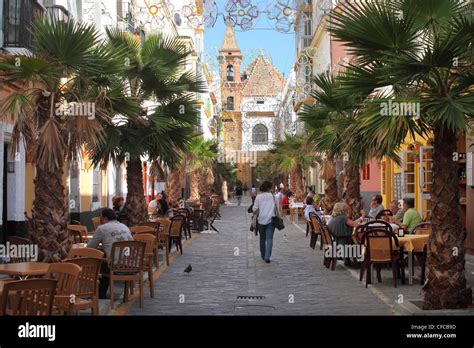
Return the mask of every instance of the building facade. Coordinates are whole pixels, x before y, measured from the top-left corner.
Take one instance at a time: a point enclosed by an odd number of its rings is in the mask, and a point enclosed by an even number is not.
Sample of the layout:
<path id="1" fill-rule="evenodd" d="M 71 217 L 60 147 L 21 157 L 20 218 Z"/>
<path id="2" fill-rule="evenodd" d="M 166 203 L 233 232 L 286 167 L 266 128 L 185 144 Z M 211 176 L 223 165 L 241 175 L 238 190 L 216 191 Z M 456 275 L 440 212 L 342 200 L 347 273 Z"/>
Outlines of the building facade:
<path id="1" fill-rule="evenodd" d="M 245 186 L 250 187 L 257 184 L 255 169 L 256 165 L 266 154 L 273 141 L 277 139 L 278 132 L 277 115 L 281 102 L 281 95 L 285 82 L 283 75 L 273 65 L 269 58 L 262 54 L 258 55 L 246 68 L 242 66 L 243 57 L 231 26 L 227 26 L 222 47 L 219 52 L 221 88 L 221 99 L 223 108 L 221 118 L 223 134 L 221 149 L 224 153 L 223 158 L 235 162 L 238 167 L 237 178 Z"/>

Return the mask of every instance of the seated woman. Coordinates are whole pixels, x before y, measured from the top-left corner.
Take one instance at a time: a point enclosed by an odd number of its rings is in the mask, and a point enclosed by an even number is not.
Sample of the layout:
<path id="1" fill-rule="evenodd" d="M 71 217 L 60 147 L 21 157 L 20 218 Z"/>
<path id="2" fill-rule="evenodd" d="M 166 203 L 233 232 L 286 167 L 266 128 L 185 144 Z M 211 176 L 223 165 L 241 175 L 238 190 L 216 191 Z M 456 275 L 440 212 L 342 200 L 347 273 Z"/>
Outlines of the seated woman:
<path id="1" fill-rule="evenodd" d="M 339 202 L 334 205 L 332 216 L 333 216 L 332 220 L 328 224 L 327 226 L 330 232 L 333 236 L 337 244 L 353 244 L 352 238 L 353 228 L 359 226 L 359 222 L 354 221 L 348 217 L 350 214 L 350 207 L 345 203 Z M 347 266 L 351 265 L 350 258 L 346 256 L 344 264 Z"/>

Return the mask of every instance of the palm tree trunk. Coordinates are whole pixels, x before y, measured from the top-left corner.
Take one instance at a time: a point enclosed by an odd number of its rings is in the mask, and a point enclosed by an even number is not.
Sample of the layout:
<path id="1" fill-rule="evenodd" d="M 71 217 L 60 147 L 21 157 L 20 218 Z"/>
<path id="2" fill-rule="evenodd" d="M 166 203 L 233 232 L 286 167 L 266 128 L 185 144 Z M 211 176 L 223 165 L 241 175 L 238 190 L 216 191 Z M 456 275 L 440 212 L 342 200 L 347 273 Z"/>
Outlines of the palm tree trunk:
<path id="1" fill-rule="evenodd" d="M 466 288 L 465 265 L 465 241 L 466 233 L 463 229 L 460 218 L 459 189 L 457 180 L 453 180 L 457 175 L 458 166 L 452 159 L 452 155 L 456 150 L 457 136 L 445 126 L 434 129 L 433 176 L 433 183 L 431 189 L 432 219 L 432 233 L 429 239 L 427 265 L 427 279 L 423 287 L 424 309 L 447 309 L 464 308 L 472 302 L 472 288 Z"/>
<path id="2" fill-rule="evenodd" d="M 143 186 L 143 174 L 142 163 L 139 159 L 135 159 L 128 162 L 127 169 L 127 183 L 128 193 L 126 203 L 126 207 L 128 214 L 128 222 L 130 226 L 133 226 L 146 221 L 148 217 L 147 212 L 147 208 Z"/>
<path id="3" fill-rule="evenodd" d="M 305 197 L 303 183 L 303 177 L 302 170 L 300 166 L 297 166 L 295 170 L 292 173 L 292 178 L 293 178 L 292 182 L 294 182 L 294 191 L 297 202 L 301 202 L 303 201 Z"/>
<path id="4" fill-rule="evenodd" d="M 181 191 L 182 187 L 181 184 L 182 180 L 182 176 L 185 175 L 185 161 L 182 161 L 182 162 L 174 171 L 170 173 L 169 182 L 169 199 L 172 205 L 174 205 L 181 197 Z"/>
<path id="5" fill-rule="evenodd" d="M 196 171 L 192 171 L 190 174 L 190 200 L 195 201 L 199 201 L 200 195 L 200 179 L 201 175 Z"/>
<path id="6" fill-rule="evenodd" d="M 201 199 L 210 196 L 211 186 L 213 184 L 209 184 L 213 181 L 212 174 L 213 173 L 209 170 L 205 170 L 207 171 L 201 172 L 199 174 L 199 196 Z"/>
<path id="7" fill-rule="evenodd" d="M 345 171 L 345 184 L 346 190 L 345 201 L 351 209 L 351 215 L 352 219 L 356 219 L 360 216 L 360 212 L 362 208 L 362 198 L 360 192 L 360 186 L 361 182 L 360 175 L 360 166 L 347 163 Z"/>
<path id="8" fill-rule="evenodd" d="M 63 180 L 64 169 L 65 165 L 65 154 L 60 154 L 57 158 L 57 170 L 51 171 L 36 163 L 36 175 L 34 181 L 35 196 L 32 211 L 32 220 L 33 228 L 31 236 L 34 243 L 38 245 L 38 260 L 45 262 L 59 262 L 66 257 L 72 243 L 68 237 L 66 230 L 68 219 L 68 205 L 66 199 L 66 192 Z M 51 105 L 54 105 L 54 100 L 47 97 L 40 101 L 44 110 L 50 110 Z M 46 121 L 51 116 L 48 111 L 44 111 L 39 117 L 39 129 L 43 126 Z"/>
<path id="9" fill-rule="evenodd" d="M 322 201 L 322 205 L 324 209 L 327 214 L 331 213 L 335 204 L 339 201 L 338 190 L 338 185 L 336 175 L 336 167 L 333 159 L 330 156 L 324 163 L 322 170 L 324 171 L 322 176 L 325 181 L 324 187 L 325 195 L 324 199 Z"/>
<path id="10" fill-rule="evenodd" d="M 41 169 L 40 166 L 36 165 L 36 176 L 34 180 L 35 195 L 32 212 L 32 218 L 34 226 L 32 233 L 32 239 L 39 249 L 39 260 L 45 262 L 59 262 L 66 257 L 72 243 L 68 238 L 66 231 L 66 227 L 68 219 L 68 211 L 66 202 L 65 189 L 63 181 L 63 174 L 64 160 L 58 157 L 60 164 L 60 169 L 54 172 Z"/>

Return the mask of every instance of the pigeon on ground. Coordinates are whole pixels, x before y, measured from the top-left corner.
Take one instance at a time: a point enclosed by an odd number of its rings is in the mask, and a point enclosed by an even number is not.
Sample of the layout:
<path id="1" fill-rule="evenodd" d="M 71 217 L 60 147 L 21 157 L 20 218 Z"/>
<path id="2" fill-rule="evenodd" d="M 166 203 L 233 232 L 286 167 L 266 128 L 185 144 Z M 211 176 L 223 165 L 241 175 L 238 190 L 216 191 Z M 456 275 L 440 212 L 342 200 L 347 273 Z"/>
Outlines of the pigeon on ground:
<path id="1" fill-rule="evenodd" d="M 184 273 L 185 273 L 189 274 L 192 270 L 192 266 L 189 264 L 184 271 Z"/>

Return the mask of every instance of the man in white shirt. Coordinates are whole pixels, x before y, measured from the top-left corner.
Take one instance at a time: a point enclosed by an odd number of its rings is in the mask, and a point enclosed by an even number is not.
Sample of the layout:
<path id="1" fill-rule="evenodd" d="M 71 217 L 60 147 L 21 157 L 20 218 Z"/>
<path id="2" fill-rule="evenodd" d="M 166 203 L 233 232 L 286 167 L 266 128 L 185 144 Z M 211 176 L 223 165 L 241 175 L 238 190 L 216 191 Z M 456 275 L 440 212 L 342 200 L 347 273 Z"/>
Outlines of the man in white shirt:
<path id="1" fill-rule="evenodd" d="M 111 259 L 112 247 L 115 242 L 134 240 L 131 233 L 127 226 L 117 221 L 116 213 L 112 209 L 106 208 L 101 211 L 101 220 L 102 224 L 97 228 L 92 239 L 88 243 L 87 247 L 97 249 L 101 243 L 102 244 L 102 248 L 109 262 L 114 262 Z M 104 276 L 100 278 L 99 287 L 99 298 L 103 299 L 106 298 L 107 291 L 109 287 L 109 278 Z M 106 274 L 110 272 L 109 268 L 107 263 L 103 262 L 101 266 L 101 272 Z"/>
<path id="2" fill-rule="evenodd" d="M 271 253 L 272 255 L 273 238 L 275 227 L 272 222 L 272 217 L 276 216 L 278 210 L 277 206 L 278 202 L 276 198 L 272 193 L 272 185 L 269 181 L 264 181 L 260 189 L 261 193 L 256 198 L 253 207 L 253 211 L 259 211 L 257 222 L 258 222 L 258 231 L 260 235 L 260 250 L 262 259 L 267 263 L 270 263 Z"/>

